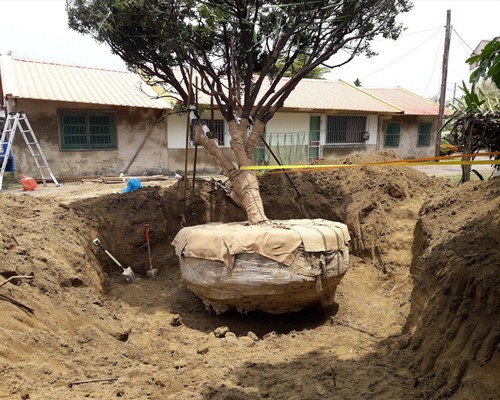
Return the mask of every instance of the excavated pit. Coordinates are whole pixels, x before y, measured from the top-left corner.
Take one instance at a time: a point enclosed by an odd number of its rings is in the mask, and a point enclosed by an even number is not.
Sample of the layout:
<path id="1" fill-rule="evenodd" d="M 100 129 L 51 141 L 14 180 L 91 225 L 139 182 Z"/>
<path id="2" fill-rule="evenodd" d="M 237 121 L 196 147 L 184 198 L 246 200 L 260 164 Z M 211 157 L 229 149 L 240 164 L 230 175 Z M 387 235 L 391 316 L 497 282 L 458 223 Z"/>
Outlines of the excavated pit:
<path id="1" fill-rule="evenodd" d="M 202 180 L 188 184 L 185 198 L 183 180 L 171 186 L 148 186 L 126 195 L 116 193 L 74 201 L 3 193 L 0 200 L 4 213 L 0 216 L 3 252 L 0 262 L 1 277 L 34 274 L 34 281 L 21 280 L 0 287 L 2 322 L 0 337 L 1 398 L 97 398 L 114 397 L 172 399 L 318 398 L 335 391 L 344 399 L 375 398 L 465 399 L 472 398 L 494 399 L 499 389 L 499 294 L 500 180 L 468 184 L 455 189 L 451 183 L 402 167 L 365 167 L 356 169 L 290 175 L 295 187 L 281 173 L 259 178 L 265 209 L 270 219 L 323 218 L 348 224 L 351 236 L 351 267 L 337 289 L 336 306 L 277 316 L 256 312 L 244 316 L 231 312 L 216 316 L 206 312 L 201 301 L 188 290 L 180 277 L 178 262 L 171 241 L 181 227 L 213 222 L 243 221 L 245 217 L 213 180 Z M 97 236 L 124 266 L 131 266 L 139 279 L 131 286 L 121 281 L 119 268 L 91 242 Z M 150 223 L 153 261 L 160 274 L 156 279 L 146 279 L 147 250 L 143 226 Z M 394 154 L 377 154 L 368 158 L 352 157 L 342 160 L 346 163 L 393 160 Z M 71 382 L 114 377 L 118 378 L 103 384 L 75 384 Z"/>

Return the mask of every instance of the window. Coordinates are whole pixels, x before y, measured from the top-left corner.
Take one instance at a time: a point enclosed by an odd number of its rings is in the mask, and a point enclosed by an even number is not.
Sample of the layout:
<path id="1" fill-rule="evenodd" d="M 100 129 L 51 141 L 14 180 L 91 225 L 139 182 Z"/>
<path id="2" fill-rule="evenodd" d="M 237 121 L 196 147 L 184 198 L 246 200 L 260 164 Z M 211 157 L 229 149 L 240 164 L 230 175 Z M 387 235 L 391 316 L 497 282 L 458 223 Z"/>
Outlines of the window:
<path id="1" fill-rule="evenodd" d="M 341 146 L 355 146 L 364 145 L 366 136 L 367 116 L 328 116 L 327 119 L 326 145 Z"/>
<path id="2" fill-rule="evenodd" d="M 423 122 L 419 124 L 419 125 L 417 146 L 426 147 L 430 146 L 431 140 L 431 135 L 432 123 L 428 122 Z"/>
<path id="3" fill-rule="evenodd" d="M 116 117 L 114 113 L 100 112 L 79 112 L 61 112 L 60 117 L 61 148 L 71 150 L 87 150 L 114 149 L 117 147 L 116 134 Z"/>
<path id="4" fill-rule="evenodd" d="M 384 146 L 387 147 L 399 147 L 400 135 L 401 123 L 399 122 L 388 122 L 387 124 L 386 131 L 385 142 Z"/>
<path id="5" fill-rule="evenodd" d="M 205 121 L 213 136 L 211 137 L 217 137 L 219 146 L 226 146 L 226 133 L 225 120 L 221 119 L 216 119 L 212 120 Z M 190 141 L 194 147 L 195 137 L 193 128 L 191 125 L 190 132 Z"/>

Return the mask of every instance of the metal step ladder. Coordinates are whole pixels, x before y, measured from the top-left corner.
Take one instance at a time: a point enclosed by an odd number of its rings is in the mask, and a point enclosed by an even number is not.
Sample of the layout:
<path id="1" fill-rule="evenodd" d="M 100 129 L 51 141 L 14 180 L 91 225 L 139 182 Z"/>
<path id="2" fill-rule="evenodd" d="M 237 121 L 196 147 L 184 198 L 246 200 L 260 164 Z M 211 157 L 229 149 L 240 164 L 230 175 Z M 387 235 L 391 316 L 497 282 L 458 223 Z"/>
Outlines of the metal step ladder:
<path id="1" fill-rule="evenodd" d="M 22 110 L 17 112 L 10 112 L 7 116 L 0 140 L 0 150 L 4 150 L 3 159 L 0 170 L 0 191 L 2 188 L 3 178 L 8 162 L 8 157 L 11 153 L 12 144 L 17 130 L 21 132 L 23 138 L 26 143 L 31 154 L 40 173 L 43 184 L 46 185 L 46 172 L 48 174 L 57 187 L 59 184 L 51 170 L 33 130 L 26 115 Z"/>

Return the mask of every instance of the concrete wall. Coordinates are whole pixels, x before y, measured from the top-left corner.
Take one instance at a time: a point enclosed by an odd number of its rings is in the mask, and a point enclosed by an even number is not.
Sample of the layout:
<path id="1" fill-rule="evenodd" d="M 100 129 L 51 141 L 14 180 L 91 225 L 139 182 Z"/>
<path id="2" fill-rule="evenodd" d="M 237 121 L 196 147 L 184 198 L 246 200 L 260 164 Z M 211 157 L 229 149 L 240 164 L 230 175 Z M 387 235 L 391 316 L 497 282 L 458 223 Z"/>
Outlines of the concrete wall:
<path id="1" fill-rule="evenodd" d="M 154 123 L 161 114 L 162 110 L 145 109 L 69 103 L 28 100 L 17 100 L 15 105 L 11 105 L 11 111 L 24 110 L 40 144 L 43 152 L 55 176 L 117 175 L 124 171 L 129 166 L 128 175 L 138 175 L 165 174 L 169 172 L 167 129 L 166 119 L 155 125 Z M 95 150 L 61 150 L 59 135 L 59 110 L 96 110 L 116 112 L 117 134 L 117 149 Z M 13 146 L 13 151 L 16 173 L 38 176 L 38 170 L 18 129 Z M 137 153 L 143 143 L 142 149 Z M 148 139 L 144 140 L 149 133 Z"/>
<path id="2" fill-rule="evenodd" d="M 437 116 L 402 116 L 394 116 L 389 119 L 381 119 L 380 123 L 379 138 L 377 150 L 391 150 L 404 158 L 415 158 L 430 157 L 434 156 L 435 150 L 436 133 L 437 125 Z M 385 134 L 388 122 L 401 122 L 400 141 L 398 147 L 385 147 Z M 422 122 L 428 122 L 432 123 L 431 133 L 430 146 L 418 146 L 418 136 L 419 124 Z"/>

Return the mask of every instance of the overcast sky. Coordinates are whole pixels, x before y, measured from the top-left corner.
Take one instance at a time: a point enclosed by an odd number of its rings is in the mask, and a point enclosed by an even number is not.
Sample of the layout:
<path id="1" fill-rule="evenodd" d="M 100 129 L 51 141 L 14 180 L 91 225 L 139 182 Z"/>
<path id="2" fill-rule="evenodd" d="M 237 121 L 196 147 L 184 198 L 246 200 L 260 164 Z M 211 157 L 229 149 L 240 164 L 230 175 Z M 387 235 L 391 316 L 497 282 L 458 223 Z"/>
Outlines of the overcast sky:
<path id="1" fill-rule="evenodd" d="M 500 0 L 413 0 L 414 7 L 411 12 L 400 15 L 399 20 L 408 28 L 397 41 L 387 40 L 374 41 L 373 47 L 380 55 L 369 59 L 359 57 L 342 67 L 334 70 L 328 75 L 329 79 L 341 79 L 352 84 L 358 78 L 364 87 L 392 87 L 399 86 L 425 97 L 430 98 L 439 94 L 441 77 L 447 9 L 451 10 L 451 23 L 453 27 L 451 39 L 447 85 L 447 97 L 451 99 L 456 84 L 461 85 L 462 80 L 468 81 L 469 66 L 464 62 L 481 40 L 487 40 L 500 35 Z M 0 36 L 0 54 L 4 54 L 11 50 L 14 55 L 35 59 L 115 69 L 125 69 L 125 65 L 118 56 L 112 54 L 107 46 L 96 43 L 92 38 L 81 35 L 67 28 L 67 18 L 65 10 L 65 0 L 0 0 L 0 14 L 2 21 L 2 32 Z"/>

